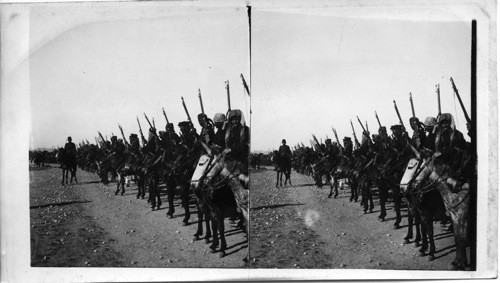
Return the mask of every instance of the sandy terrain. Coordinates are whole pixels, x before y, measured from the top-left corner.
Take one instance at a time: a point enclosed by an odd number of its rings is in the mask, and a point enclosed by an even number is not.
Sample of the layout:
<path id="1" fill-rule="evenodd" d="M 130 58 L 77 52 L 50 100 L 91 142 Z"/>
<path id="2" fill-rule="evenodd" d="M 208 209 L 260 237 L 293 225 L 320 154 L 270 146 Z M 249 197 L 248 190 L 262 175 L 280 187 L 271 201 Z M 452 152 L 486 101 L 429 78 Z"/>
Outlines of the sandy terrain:
<path id="1" fill-rule="evenodd" d="M 350 189 L 339 190 L 338 199 L 328 198 L 329 188 L 317 189 L 311 177 L 292 172 L 292 187 L 275 188 L 276 172 L 269 168 L 255 172 L 251 176 L 251 227 L 250 250 L 251 266 L 257 268 L 320 268 L 379 269 L 412 269 L 451 270 L 451 263 L 455 256 L 454 240 L 452 234 L 441 229 L 439 223 L 435 223 L 436 260 L 428 261 L 427 257 L 420 257 L 413 243 L 404 245 L 403 240 L 407 230 L 406 206 L 402 212 L 403 217 L 402 228 L 394 231 L 393 226 L 395 215 L 390 202 L 386 222 L 379 222 L 377 218 L 379 212 L 378 197 L 374 197 L 375 209 L 372 214 L 364 214 L 359 203 L 349 202 Z"/>
<path id="2" fill-rule="evenodd" d="M 227 256 L 221 259 L 215 254 L 209 253 L 208 245 L 200 241 L 194 242 L 192 238 L 196 228 L 194 223 L 197 219 L 194 198 L 191 204 L 192 212 L 190 225 L 184 227 L 180 225 L 184 213 L 180 206 L 180 200 L 175 200 L 176 211 L 173 219 L 167 219 L 168 202 L 163 188 L 162 198 L 163 204 L 160 210 L 152 211 L 146 200 L 136 199 L 136 188 L 133 183 L 123 196 L 114 196 L 115 185 L 104 186 L 99 183 L 96 175 L 81 171 L 77 172 L 79 184 L 60 186 L 61 171 L 55 164 L 52 168 L 38 168 L 30 167 L 30 214 L 31 236 L 31 266 L 110 267 L 215 267 L 242 268 L 246 266 L 242 259 L 248 254 L 248 243 L 244 233 L 226 220 L 226 238 L 228 246 Z"/>

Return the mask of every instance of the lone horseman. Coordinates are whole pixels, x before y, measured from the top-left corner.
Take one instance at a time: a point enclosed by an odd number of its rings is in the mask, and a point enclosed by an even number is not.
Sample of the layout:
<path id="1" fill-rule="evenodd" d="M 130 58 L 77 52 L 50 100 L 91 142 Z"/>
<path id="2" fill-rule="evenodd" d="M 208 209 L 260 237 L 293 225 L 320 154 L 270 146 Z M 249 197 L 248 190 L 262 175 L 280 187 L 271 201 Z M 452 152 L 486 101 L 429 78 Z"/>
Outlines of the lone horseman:
<path id="1" fill-rule="evenodd" d="M 278 187 L 278 181 L 280 181 L 280 186 L 281 184 L 281 178 L 280 174 L 285 174 L 285 187 L 287 179 L 291 184 L 290 176 L 291 172 L 291 163 L 292 153 L 288 145 L 286 145 L 286 140 L 282 138 L 282 145 L 279 147 L 278 152 L 278 162 L 277 167 L 278 171 L 276 187 Z"/>
<path id="2" fill-rule="evenodd" d="M 67 143 L 66 143 L 64 148 L 67 160 L 67 164 L 70 165 L 76 165 L 77 161 L 77 154 L 76 145 L 72 142 L 72 138 L 70 137 L 67 138 Z"/>
<path id="3" fill-rule="evenodd" d="M 67 138 L 67 142 L 64 147 L 64 152 L 62 158 L 61 166 L 63 169 L 63 177 L 62 184 L 64 184 L 65 177 L 66 179 L 66 183 L 68 182 L 67 178 L 68 170 L 71 174 L 71 182 L 75 177 L 75 182 L 77 183 L 76 171 L 77 169 L 77 154 L 76 145 L 72 142 L 72 138 L 70 136 Z"/>

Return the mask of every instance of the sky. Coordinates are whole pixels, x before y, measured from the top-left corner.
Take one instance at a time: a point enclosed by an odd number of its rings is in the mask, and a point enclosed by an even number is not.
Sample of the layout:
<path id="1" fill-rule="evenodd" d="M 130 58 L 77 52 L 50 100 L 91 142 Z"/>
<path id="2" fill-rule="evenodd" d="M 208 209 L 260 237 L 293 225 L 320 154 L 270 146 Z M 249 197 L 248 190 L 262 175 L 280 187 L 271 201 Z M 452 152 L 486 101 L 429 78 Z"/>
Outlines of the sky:
<path id="1" fill-rule="evenodd" d="M 201 89 L 205 112 L 211 118 L 218 112 L 226 113 L 227 107 L 225 81 L 229 79 L 231 96 L 231 109 L 243 109 L 248 124 L 249 98 L 244 92 L 240 74 L 249 82 L 248 18 L 245 8 L 189 7 L 169 9 L 168 4 L 156 3 L 160 7 L 151 7 L 154 3 L 143 9 L 137 5 L 85 5 L 48 5 L 32 8 L 30 20 L 30 54 L 22 64 L 29 64 L 30 76 L 31 130 L 30 148 L 48 148 L 63 146 L 69 135 L 75 143 L 87 139 L 94 144 L 98 131 L 109 138 L 113 134 L 120 136 L 118 124 L 122 125 L 127 139 L 131 132 L 138 133 L 137 116 L 139 117 L 143 132 L 147 133 L 148 126 L 143 114 L 154 120 L 158 129 L 164 129 L 166 123 L 162 113 L 164 107 L 170 122 L 174 122 L 176 131 L 178 122 L 188 120 L 180 101 L 183 95 L 192 120 L 199 131 L 197 116 L 201 111 L 197 88 Z"/>
<path id="2" fill-rule="evenodd" d="M 252 151 L 267 151 L 279 148 L 282 139 L 287 139 L 287 144 L 292 145 L 302 142 L 309 147 L 312 133 L 324 141 L 327 136 L 335 141 L 332 127 L 336 128 L 340 141 L 345 136 L 352 137 L 351 118 L 359 139 L 362 129 L 357 120 L 358 115 L 363 124 L 367 121 L 371 134 L 376 133 L 378 126 L 374 111 L 378 113 L 381 123 L 389 129 L 391 125 L 399 123 L 393 104 L 395 99 L 407 130 L 411 113 L 408 93 L 412 92 L 416 115 L 423 122 L 427 116 L 436 116 L 438 112 L 436 86 L 440 84 L 442 113 L 450 113 L 455 117 L 458 128 L 468 140 L 464 115 L 454 95 L 449 78 L 453 78 L 470 117 L 470 22 L 445 22 L 391 20 L 325 16 L 256 11 L 252 15 Z"/>

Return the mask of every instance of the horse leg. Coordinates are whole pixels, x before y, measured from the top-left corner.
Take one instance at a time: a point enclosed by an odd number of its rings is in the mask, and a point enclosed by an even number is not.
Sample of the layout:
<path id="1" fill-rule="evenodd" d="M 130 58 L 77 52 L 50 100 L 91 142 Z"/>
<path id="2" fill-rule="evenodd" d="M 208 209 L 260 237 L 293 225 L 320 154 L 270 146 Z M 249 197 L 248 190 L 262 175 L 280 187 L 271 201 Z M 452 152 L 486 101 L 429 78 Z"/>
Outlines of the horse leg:
<path id="1" fill-rule="evenodd" d="M 209 247 L 210 251 L 210 253 L 215 253 L 216 251 L 216 249 L 219 244 L 218 228 L 217 221 L 217 217 L 216 213 L 211 212 L 211 221 L 212 227 L 213 239 L 212 243 Z M 212 208 L 209 209 L 212 210 Z"/>
<path id="2" fill-rule="evenodd" d="M 117 185 L 116 192 L 115 190 L 115 195 L 119 195 L 118 194 L 120 190 L 120 181 L 122 177 L 122 174 L 120 173 L 118 173 L 118 179 L 116 183 Z"/>
<path id="3" fill-rule="evenodd" d="M 202 208 L 203 206 L 203 204 L 201 200 L 201 196 L 197 197 L 197 213 L 198 217 L 197 226 L 197 230 L 195 234 L 193 236 L 193 240 L 195 241 L 199 240 L 199 236 L 203 235 L 203 228 L 204 212 Z"/>
<path id="4" fill-rule="evenodd" d="M 468 225 L 468 220 L 464 219 L 459 219 L 459 216 L 451 212 L 452 219 L 456 250 L 456 255 L 455 259 L 452 263 L 453 269 L 460 270 L 464 270 L 468 263 L 466 250 L 467 244 L 467 232 L 469 228 Z"/>
<path id="5" fill-rule="evenodd" d="M 380 194 L 379 198 L 380 208 L 381 206 L 381 211 L 378 217 L 381 222 L 384 222 L 387 214 L 386 211 L 386 206 L 385 206 L 387 198 L 388 193 L 388 189 L 385 183 L 386 182 L 380 181 L 378 185 L 379 189 L 379 194 Z"/>
<path id="6" fill-rule="evenodd" d="M 212 232 L 210 228 L 210 225 L 211 217 L 209 209 L 207 205 L 204 205 L 203 212 L 205 216 L 206 233 L 204 239 L 204 243 L 206 243 L 206 244 L 210 242 L 210 238 L 212 237 Z"/>
<path id="7" fill-rule="evenodd" d="M 333 177 L 331 178 L 330 187 L 330 193 L 328 194 L 328 198 L 331 198 L 333 195 L 334 186 L 336 186 L 336 181 L 335 177 Z"/>
<path id="8" fill-rule="evenodd" d="M 78 183 L 77 179 L 77 175 L 76 174 L 77 170 L 76 165 L 73 172 L 74 175 L 75 183 Z"/>
<path id="9" fill-rule="evenodd" d="M 161 209 L 160 208 L 162 204 L 160 192 L 159 181 L 157 177 L 155 175 L 155 188 L 154 190 L 155 196 L 157 200 L 157 209 Z M 123 185 L 122 186 L 123 188 Z"/>
<path id="10" fill-rule="evenodd" d="M 176 185 L 171 179 L 167 180 L 167 196 L 169 205 L 169 209 L 167 213 L 168 218 L 173 218 L 173 215 L 175 211 L 174 206 L 175 189 Z"/>
<path id="11" fill-rule="evenodd" d="M 125 192 L 125 176 L 123 173 L 121 177 L 120 175 L 120 180 L 119 178 L 121 189 L 121 195 L 123 196 Z"/>
<path id="12" fill-rule="evenodd" d="M 278 188 L 279 180 L 280 175 L 279 170 L 276 170 L 276 188 Z"/>
<path id="13" fill-rule="evenodd" d="M 419 211 L 415 208 L 413 209 L 415 213 L 414 216 L 415 222 L 416 236 L 414 242 L 415 247 L 421 246 L 420 245 L 420 241 L 422 241 L 423 231 L 421 231 L 422 225 L 422 219 Z"/>
<path id="14" fill-rule="evenodd" d="M 394 208 L 396 215 L 396 220 L 393 226 L 395 230 L 400 228 L 401 218 L 401 196 L 399 188 L 397 186 L 393 186 L 392 188 L 393 198 Z"/>
<path id="15" fill-rule="evenodd" d="M 370 204 L 369 208 L 369 212 L 372 213 L 374 208 L 373 195 L 371 189 L 372 191 L 372 184 L 370 181 L 367 187 L 368 201 L 369 199 Z"/>
<path id="16" fill-rule="evenodd" d="M 220 235 L 220 239 L 221 243 L 219 253 L 219 258 L 222 258 L 226 256 L 227 243 L 226 242 L 225 235 L 224 215 L 224 211 L 221 207 L 217 212 L 218 216 L 217 219 L 218 231 Z"/>
<path id="17" fill-rule="evenodd" d="M 428 220 L 427 227 L 427 232 L 429 239 L 429 250 L 428 259 L 429 261 L 433 261 L 435 258 L 434 253 L 435 255 L 435 245 L 434 238 L 433 223 L 432 218 Z"/>
<path id="18" fill-rule="evenodd" d="M 408 244 L 410 239 L 413 238 L 413 224 L 414 220 L 413 213 L 409 211 L 411 210 L 409 209 L 408 209 L 408 226 L 407 235 L 404 239 L 404 244 Z"/>
<path id="19" fill-rule="evenodd" d="M 187 226 L 190 218 L 189 199 L 189 183 L 185 182 L 182 184 L 181 193 L 181 199 L 182 205 L 185 211 L 185 215 L 183 221 L 183 226 Z"/>
<path id="20" fill-rule="evenodd" d="M 62 169 L 62 178 L 61 185 L 64 185 L 65 177 L 65 171 L 66 170 Z"/>
<path id="21" fill-rule="evenodd" d="M 149 198 L 151 205 L 152 211 L 156 210 L 155 209 L 156 204 L 155 191 L 154 176 L 150 176 L 149 179 Z"/>

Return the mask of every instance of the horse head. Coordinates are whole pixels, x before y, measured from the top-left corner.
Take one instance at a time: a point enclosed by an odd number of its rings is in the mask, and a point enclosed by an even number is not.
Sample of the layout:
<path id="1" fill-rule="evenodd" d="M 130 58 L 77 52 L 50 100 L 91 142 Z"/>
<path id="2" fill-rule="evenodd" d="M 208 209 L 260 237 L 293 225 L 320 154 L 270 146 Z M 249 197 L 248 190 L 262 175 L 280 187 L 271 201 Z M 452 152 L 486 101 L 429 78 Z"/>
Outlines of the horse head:
<path id="1" fill-rule="evenodd" d="M 418 188 L 420 184 L 426 180 L 433 171 L 429 169 L 429 165 L 430 159 L 421 160 L 413 158 L 407 163 L 406 169 L 400 182 L 400 189 L 403 194 L 407 194 L 416 188 Z"/>

